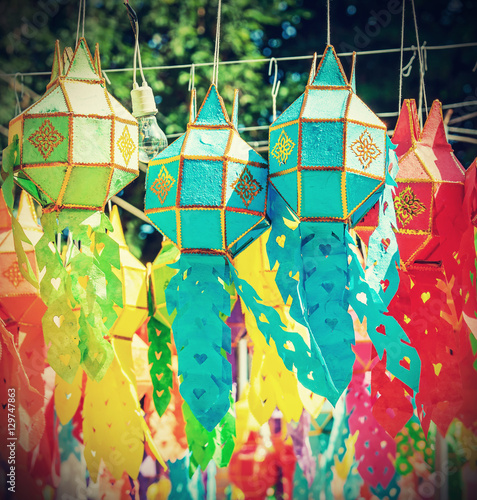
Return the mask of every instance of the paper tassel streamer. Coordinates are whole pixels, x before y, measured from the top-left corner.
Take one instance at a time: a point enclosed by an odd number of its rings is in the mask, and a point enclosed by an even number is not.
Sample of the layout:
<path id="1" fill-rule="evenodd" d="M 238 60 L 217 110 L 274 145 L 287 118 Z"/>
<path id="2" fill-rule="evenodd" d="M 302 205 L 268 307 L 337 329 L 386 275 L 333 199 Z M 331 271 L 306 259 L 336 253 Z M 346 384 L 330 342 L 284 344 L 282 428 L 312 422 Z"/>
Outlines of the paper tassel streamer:
<path id="1" fill-rule="evenodd" d="M 187 440 L 191 453 L 190 457 L 189 472 L 190 477 L 199 467 L 204 472 L 212 458 L 218 467 L 224 467 L 229 463 L 234 449 L 235 423 L 235 416 L 230 406 L 226 414 L 212 431 L 208 431 L 196 418 L 188 406 L 186 402 L 183 403 L 183 412 L 186 423 L 186 430 Z"/>
<path id="2" fill-rule="evenodd" d="M 119 288 L 111 267 L 118 266 L 118 248 L 105 233 L 112 228 L 103 212 L 106 201 L 135 178 L 138 173 L 137 148 L 138 136 L 136 120 L 107 92 L 101 72 L 98 46 L 93 60 L 85 40 L 81 38 L 70 60 L 67 49 L 62 60 L 58 41 L 56 45 L 51 79 L 46 92 L 36 103 L 10 122 L 9 142 L 18 144 L 18 154 L 14 159 L 15 181 L 35 198 L 43 207 L 42 225 L 46 233 L 35 247 L 40 269 L 46 268 L 39 290 L 49 309 L 43 318 L 43 330 L 46 343 L 51 345 L 48 352 L 49 364 L 67 381 L 71 383 L 80 363 L 91 378 L 101 380 L 113 357 L 111 346 L 103 337 L 115 321 L 113 302 L 122 307 L 121 298 L 116 292 Z M 70 276 L 66 271 L 57 249 L 57 235 L 67 228 L 75 241 L 81 241 L 81 253 L 74 245 L 70 245 L 65 265 L 70 267 Z M 81 302 L 79 319 L 71 310 Z"/>
<path id="3" fill-rule="evenodd" d="M 163 242 L 163 248 L 149 268 L 149 284 L 150 318 L 148 322 L 149 356 L 150 374 L 154 388 L 153 393 L 154 403 L 158 413 L 161 417 L 166 410 L 171 399 L 171 391 L 173 384 L 171 344 L 172 344 L 171 329 L 175 313 L 169 315 L 167 311 L 165 291 L 171 279 L 177 271 L 168 266 L 178 261 L 180 252 L 171 242 Z"/>
<path id="4" fill-rule="evenodd" d="M 365 482 L 374 488 L 380 485 L 384 488 L 388 486 L 394 475 L 395 470 L 391 459 L 396 455 L 396 445 L 394 441 L 378 423 L 371 412 L 373 400 L 366 384 L 364 375 L 354 375 L 346 399 L 347 411 L 351 414 L 348 421 L 351 434 L 357 434 L 357 440 L 355 446 L 355 459 L 358 464 L 357 470 Z"/>
<path id="5" fill-rule="evenodd" d="M 396 437 L 397 452 L 396 459 L 396 471 L 402 476 L 414 473 L 419 474 L 419 464 L 427 464 L 429 470 L 433 470 L 434 464 L 433 436 L 430 434 L 427 439 L 421 426 L 417 418 L 413 417 L 399 433 Z"/>
<path id="6" fill-rule="evenodd" d="M 298 382 L 296 376 L 292 371 L 287 369 L 277 351 L 277 346 L 272 338 L 268 344 L 257 326 L 257 321 L 251 311 L 244 307 L 244 316 L 246 331 L 253 343 L 253 354 L 250 378 L 249 402 L 250 410 L 259 423 L 263 424 L 269 420 L 276 407 L 280 410 L 287 422 L 294 421 L 298 423 L 303 407 L 312 415 L 316 417 L 325 399 L 315 394 Z M 279 312 L 281 320 L 290 332 L 290 336 L 307 335 L 306 329 L 291 319 L 288 313 L 289 308 L 284 304 L 275 280 L 276 272 L 270 269 L 266 252 L 266 242 L 270 232 L 266 232 L 234 259 L 234 265 L 239 274 L 244 281 L 254 284 L 254 288 L 265 305 L 274 309 Z"/>
<path id="7" fill-rule="evenodd" d="M 136 480 L 143 459 L 144 451 L 144 442 L 148 443 L 149 449 L 165 468 L 165 464 L 158 452 L 152 439 L 151 432 L 145 422 L 137 393 L 132 354 L 132 338 L 135 332 L 147 318 L 146 267 L 130 253 L 124 238 L 117 207 L 113 207 L 111 213 L 112 237 L 120 246 L 120 269 L 118 273 L 121 285 L 123 308 L 117 310 L 117 319 L 110 330 L 109 335 L 114 353 L 114 357 L 111 367 L 99 383 L 89 379 L 86 384 L 83 417 L 83 431 L 85 447 L 85 457 L 91 477 L 96 481 L 101 460 L 103 460 L 108 470 L 116 480 L 120 479 L 124 472 Z"/>
<path id="8" fill-rule="evenodd" d="M 4 214 L 3 218 L 4 222 L 0 230 L 0 314 L 6 321 L 8 326 L 13 323 L 16 329 L 35 328 L 41 328 L 41 319 L 46 309 L 39 295 L 39 291 L 24 277 L 21 271 L 21 264 L 16 253 L 15 234 L 12 224 L 12 220 L 2 194 L 0 192 L 0 207 Z M 42 235 L 42 230 L 38 224 L 33 203 L 28 194 L 22 192 L 18 209 L 17 221 L 23 228 L 26 236 L 32 244 L 36 243 Z M 39 276 L 33 248 L 30 246 L 25 252 L 35 277 Z"/>
<path id="9" fill-rule="evenodd" d="M 310 488 L 314 480 L 316 471 L 316 459 L 312 455 L 311 446 L 309 440 L 309 435 L 311 423 L 311 416 L 304 410 L 296 427 L 292 424 L 288 424 L 287 428 L 289 436 L 292 438 L 294 451 L 298 464 L 302 471 L 304 476 L 307 480 L 308 488 Z"/>
<path id="10" fill-rule="evenodd" d="M 117 318 L 109 331 L 110 337 L 130 340 L 137 329 L 143 324 L 146 319 L 148 311 L 146 279 L 146 267 L 135 257 L 130 252 L 125 239 L 119 214 L 118 207 L 115 205 L 111 208 L 110 219 L 113 230 L 110 234 L 111 239 L 115 241 L 119 246 L 120 268 L 115 273 L 121 284 L 122 296 L 122 307 L 115 305 L 114 309 L 117 315 Z"/>
<path id="11" fill-rule="evenodd" d="M 462 272 L 459 267 L 459 261 L 465 262 L 470 251 L 475 255 L 475 248 L 459 248 L 463 226 L 460 221 L 464 196 L 464 170 L 456 159 L 446 139 L 440 102 L 434 102 L 424 128 L 420 132 L 415 102 L 411 100 L 405 100 L 393 137 L 399 158 L 398 185 L 394 198 L 394 206 L 397 217 L 397 236 L 402 266 L 400 287 L 394 301 L 390 304 L 390 311 L 399 321 L 417 350 L 422 363 L 420 390 L 415 399 L 420 420 L 426 434 L 432 419 L 444 435 L 463 402 L 462 385 L 459 369 L 460 355 L 456 333 L 462 312 Z M 391 414 L 399 411 L 398 407 L 405 404 L 406 395 L 401 390 L 399 398 L 396 394 L 387 400 L 387 404 L 392 405 Z M 384 412 L 385 402 L 381 401 L 383 409 L 380 423 L 390 430 L 390 420 Z"/>
<path id="12" fill-rule="evenodd" d="M 146 421 L 151 431 L 153 440 L 163 459 L 167 462 L 174 462 L 177 460 L 182 460 L 188 452 L 188 445 L 185 430 L 186 425 L 182 409 L 183 401 L 179 391 L 179 380 L 177 374 L 177 354 L 174 354 L 171 361 L 172 381 L 171 379 L 172 386 L 170 392 L 170 400 L 167 407 L 160 417 L 155 407 L 155 404 L 151 393 L 153 389 L 146 394 L 144 405 L 146 413 Z"/>
<path id="13" fill-rule="evenodd" d="M 290 315 L 308 328 L 314 369 L 303 371 L 303 361 L 296 365 L 298 377 L 302 384 L 335 403 L 350 381 L 354 357 L 351 346 L 354 342 L 352 322 L 347 310 L 351 299 L 355 308 L 357 294 L 364 292 L 367 298 L 356 311 L 361 322 L 366 315 L 371 327 L 377 327 L 388 318 L 384 315 L 387 304 L 383 301 L 381 285 L 371 278 L 384 271 L 371 269 L 369 285 L 363 272 L 358 278 L 356 269 L 348 267 L 353 245 L 346 223 L 354 224 L 370 209 L 381 194 L 386 183 L 391 183 L 388 172 L 389 157 L 385 126 L 356 95 L 353 88 L 353 76 L 349 84 L 333 48 L 329 45 L 314 76 L 312 70 L 306 90 L 270 127 L 270 181 L 289 206 L 283 207 L 272 191 L 268 210 L 273 225 L 267 248 L 271 264 L 279 263 L 277 282 L 284 301 L 292 299 Z M 406 355 L 404 343 L 393 373 L 404 378 L 416 389 L 418 380 L 411 380 L 413 371 L 419 370 L 417 358 L 411 370 L 403 370 L 399 363 Z M 408 340 L 393 322 L 394 333 L 381 339 L 377 334 L 369 333 L 373 342 L 378 342 L 380 357 L 389 345 L 391 336 L 398 340 Z M 391 268 L 395 248 L 390 250 L 385 270 Z M 362 288 L 349 292 L 351 279 Z M 287 354 L 277 343 L 280 355 L 285 359 Z"/>
<path id="14" fill-rule="evenodd" d="M 225 356 L 231 349 L 229 330 L 220 317 L 230 315 L 230 297 L 226 288 L 231 284 L 229 266 L 224 259 L 238 252 L 266 229 L 265 210 L 268 171 L 266 162 L 241 139 L 237 131 L 238 92 L 235 97 L 232 121 L 228 117 L 216 87 L 212 84 L 196 117 L 191 116 L 187 132 L 149 163 L 146 185 L 145 212 L 156 227 L 175 243 L 181 252 L 177 275 L 173 277 L 167 290 L 169 311 L 178 310 L 172 326 L 179 357 L 179 374 L 182 378 L 181 393 L 195 416 L 207 430 L 211 431 L 228 412 L 231 383 L 231 368 Z"/>

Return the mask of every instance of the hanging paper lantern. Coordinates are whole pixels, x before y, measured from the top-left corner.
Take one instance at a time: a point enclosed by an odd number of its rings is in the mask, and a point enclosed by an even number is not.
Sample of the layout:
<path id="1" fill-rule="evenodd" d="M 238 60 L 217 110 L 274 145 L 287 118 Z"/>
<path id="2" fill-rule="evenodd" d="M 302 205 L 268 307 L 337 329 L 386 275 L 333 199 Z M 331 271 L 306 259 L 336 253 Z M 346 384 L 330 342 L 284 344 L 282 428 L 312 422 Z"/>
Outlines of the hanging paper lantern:
<path id="1" fill-rule="evenodd" d="M 179 250 L 169 241 L 163 241 L 162 248 L 152 264 L 148 264 L 149 306 L 150 317 L 147 324 L 148 338 L 150 343 L 148 357 L 150 369 L 150 376 L 154 388 L 153 393 L 154 402 L 157 413 L 162 416 L 170 404 L 173 385 L 172 358 L 171 346 L 173 342 L 171 334 L 171 328 L 175 313 L 169 314 L 167 310 L 166 297 L 166 289 L 170 281 L 177 271 L 170 266 L 178 261 L 180 254 Z"/>
<path id="2" fill-rule="evenodd" d="M 96 481 L 102 459 L 112 476 L 118 481 L 126 471 L 133 480 L 137 478 L 144 455 L 144 449 L 146 441 L 153 456 L 165 467 L 164 463 L 153 441 L 151 432 L 144 420 L 143 414 L 137 392 L 132 352 L 132 337 L 147 317 L 146 267 L 130 253 L 125 240 L 117 207 L 113 206 L 110 216 L 113 231 L 110 236 L 120 245 L 120 277 L 123 307 L 118 312 L 118 318 L 111 328 L 109 334 L 114 356 L 111 366 L 102 380 L 98 382 L 90 379 L 86 381 L 83 415 L 83 432 L 85 448 L 85 458 L 91 478 Z M 118 440 L 118 435 L 124 438 Z"/>
<path id="3" fill-rule="evenodd" d="M 146 276 L 146 268 L 129 250 L 124 235 L 118 209 L 116 205 L 111 208 L 110 219 L 113 229 L 109 236 L 119 245 L 119 254 L 121 267 L 115 274 L 120 279 L 122 286 L 122 307 L 115 305 L 114 308 L 118 317 L 109 331 L 109 335 L 112 337 L 131 339 L 136 331 L 146 320 L 148 308 L 147 299 Z"/>
<path id="4" fill-rule="evenodd" d="M 91 378 L 101 380 L 113 358 L 112 346 L 103 338 L 116 319 L 113 305 L 122 306 L 122 297 L 117 294 L 118 281 L 111 267 L 119 267 L 118 246 L 105 233 L 112 228 L 103 211 L 106 201 L 138 176 L 137 144 L 138 140 L 137 120 L 107 92 L 101 71 L 98 46 L 93 59 L 84 38 L 80 38 L 74 53 L 68 48 L 61 58 L 58 41 L 55 48 L 51 79 L 46 92 L 38 101 L 10 122 L 9 141 L 17 150 L 14 165 L 15 181 L 40 202 L 43 208 L 42 225 L 46 234 L 35 246 L 40 269 L 46 267 L 39 287 L 49 309 L 43 317 L 43 330 L 46 343 L 51 345 L 48 352 L 48 361 L 58 374 L 71 383 L 80 363 Z M 57 234 L 69 229 L 71 240 L 81 241 L 81 252 L 75 243 L 69 245 L 64 265 L 57 248 Z M 79 318 L 72 311 L 81 303 Z M 69 275 L 65 267 L 71 268 Z"/>
<path id="5" fill-rule="evenodd" d="M 238 92 L 235 93 L 234 107 L 230 121 L 215 85 L 211 85 L 204 101 L 195 118 L 191 116 L 186 132 L 149 163 L 146 185 L 145 212 L 153 224 L 175 244 L 183 254 L 232 255 L 237 253 L 268 227 L 265 218 L 268 167 L 265 160 L 242 140 L 237 130 L 238 110 Z"/>
<path id="6" fill-rule="evenodd" d="M 229 262 L 224 259 L 238 253 L 269 226 L 265 218 L 268 167 L 266 161 L 240 138 L 237 129 L 238 92 L 235 93 L 234 108 L 230 121 L 222 101 L 213 83 L 196 117 L 192 116 L 186 133 L 179 138 L 149 163 L 146 183 L 145 212 L 155 226 L 177 245 L 181 253 L 178 267 L 179 271 L 171 280 L 167 290 L 169 311 L 178 310 L 172 326 L 179 357 L 179 374 L 182 378 L 180 389 L 181 393 L 200 423 L 210 432 L 228 412 L 231 386 L 231 368 L 225 354 L 231 351 L 230 332 L 219 314 L 230 316 L 230 297 L 227 288 L 231 282 Z"/>
<path id="7" fill-rule="evenodd" d="M 376 201 L 384 186 L 386 158 L 386 126 L 357 96 L 354 89 L 354 70 L 349 82 L 332 46 L 327 46 L 315 75 L 311 74 L 305 92 L 273 122 L 270 128 L 270 181 L 302 222 L 338 221 L 355 223 Z"/>
<path id="8" fill-rule="evenodd" d="M 465 171 L 456 158 L 446 138 L 440 102 L 435 100 L 421 133 L 417 116 L 415 100 L 405 100 L 394 132 L 392 140 L 397 146 L 396 150 L 399 160 L 399 169 L 396 179 L 398 186 L 394 200 L 398 226 L 398 241 L 401 259 L 405 267 L 415 264 L 421 264 L 439 266 L 442 262 L 442 248 L 441 244 L 444 234 L 439 235 L 437 217 L 444 217 L 449 225 L 455 219 L 461 208 L 464 194 Z M 453 241 L 454 246 L 459 242 Z"/>
<path id="9" fill-rule="evenodd" d="M 4 224 L 0 229 L 0 316 L 7 320 L 7 325 L 13 321 L 17 329 L 21 325 L 41 326 L 41 319 L 46 309 L 37 289 L 23 277 L 15 248 L 11 219 L 2 194 L 0 192 L 0 210 L 4 217 Z M 27 193 L 22 192 L 19 203 L 17 219 L 23 228 L 26 235 L 32 243 L 36 244 L 42 234 L 42 230 L 38 223 L 32 199 Z M 29 248 L 25 253 L 36 276 L 38 276 L 38 269 L 33 248 Z"/>
<path id="10" fill-rule="evenodd" d="M 301 351 L 295 364 L 291 362 L 291 349 L 282 342 L 275 342 L 288 370 L 296 369 L 299 381 L 306 387 L 327 397 L 334 405 L 351 380 L 354 355 L 351 346 L 354 342 L 353 324 L 347 309 L 351 303 L 361 322 L 367 316 L 370 337 L 377 347 L 380 358 L 392 344 L 391 337 L 395 339 L 400 350 L 392 368 L 393 373 L 415 389 L 418 385 L 419 361 L 413 349 L 405 343 L 408 339 L 395 321 L 385 314 L 389 300 L 381 288 L 378 277 L 392 271 L 397 246 L 384 247 L 381 241 L 393 241 L 392 214 L 388 213 L 376 236 L 376 254 L 382 257 L 370 271 L 368 281 L 352 250 L 355 244 L 348 231 L 348 224 L 354 225 L 383 193 L 388 193 L 392 182 L 388 170 L 393 161 L 384 123 L 356 96 L 354 89 L 354 73 L 348 81 L 332 46 L 327 46 L 315 75 L 312 70 L 305 92 L 270 125 L 269 155 L 270 161 L 270 198 L 268 212 L 272 222 L 272 232 L 266 246 L 271 266 L 280 263 L 276 280 L 284 301 L 292 300 L 290 315 L 309 330 L 310 346 L 298 347 L 300 338 L 289 339 L 296 352 Z M 403 368 L 401 363 L 407 355 L 413 362 L 413 369 Z M 386 337 L 375 329 L 385 324 L 390 332 Z"/>
<path id="11" fill-rule="evenodd" d="M 434 101 L 427 120 L 421 132 L 414 100 L 405 100 L 393 136 L 399 158 L 399 169 L 396 179 L 398 185 L 394 198 L 394 206 L 397 217 L 397 238 L 401 259 L 401 283 L 395 299 L 391 304 L 390 311 L 400 322 L 419 354 L 422 364 L 420 391 L 416 396 L 417 413 L 426 434 L 432 419 L 444 435 L 463 402 L 463 387 L 460 365 L 463 361 L 459 336 L 464 323 L 461 319 L 463 305 L 462 294 L 462 266 L 469 253 L 475 254 L 472 242 L 468 249 L 462 248 L 461 241 L 465 228 L 462 224 L 462 206 L 464 198 L 464 170 L 454 155 L 446 138 L 440 102 Z M 402 405 L 408 405 L 404 388 L 389 392 L 385 401 L 379 398 L 377 403 L 381 409 L 373 408 L 373 412 L 383 426 L 394 436 L 401 426 L 393 426 L 391 415 L 398 415 Z M 381 384 L 373 381 L 372 385 L 384 395 Z M 384 371 L 380 380 L 385 380 Z"/>
<path id="12" fill-rule="evenodd" d="M 278 478 L 278 471 L 275 454 L 272 448 L 267 448 L 258 432 L 252 430 L 247 441 L 238 452 L 233 455 L 229 467 L 229 475 L 231 482 L 237 486 L 243 493 L 246 499 L 252 499 L 261 500 L 265 499 L 268 488 L 275 484 Z"/>
<path id="13" fill-rule="evenodd" d="M 257 326 L 257 322 L 251 311 L 244 305 L 243 316 L 244 328 L 253 343 L 253 354 L 250 377 L 250 388 L 248 392 L 248 401 L 252 414 L 260 424 L 264 424 L 270 419 L 275 408 L 279 409 L 287 422 L 299 420 L 304 407 L 313 416 L 317 416 L 325 399 L 315 394 L 298 382 L 295 373 L 286 369 L 283 361 L 278 354 L 276 344 L 272 338 L 268 343 Z M 234 259 L 234 265 L 240 276 L 246 281 L 254 284 L 254 288 L 260 297 L 262 302 L 278 311 L 287 331 L 300 333 L 305 337 L 307 334 L 306 328 L 296 323 L 289 315 L 289 307 L 285 305 L 275 280 L 276 271 L 270 269 L 266 249 L 266 243 L 269 236 L 269 231 L 262 235 Z"/>
<path id="14" fill-rule="evenodd" d="M 51 78 L 46 92 L 39 100 L 10 122 L 9 131 L 10 142 L 18 134 L 20 155 L 15 165 L 15 181 L 38 200 L 46 212 L 63 209 L 102 210 L 109 199 L 138 176 L 138 143 L 137 120 L 107 91 L 101 71 L 98 45 L 93 60 L 85 39 L 80 38 L 70 63 L 63 62 L 58 41 L 56 42 Z"/>

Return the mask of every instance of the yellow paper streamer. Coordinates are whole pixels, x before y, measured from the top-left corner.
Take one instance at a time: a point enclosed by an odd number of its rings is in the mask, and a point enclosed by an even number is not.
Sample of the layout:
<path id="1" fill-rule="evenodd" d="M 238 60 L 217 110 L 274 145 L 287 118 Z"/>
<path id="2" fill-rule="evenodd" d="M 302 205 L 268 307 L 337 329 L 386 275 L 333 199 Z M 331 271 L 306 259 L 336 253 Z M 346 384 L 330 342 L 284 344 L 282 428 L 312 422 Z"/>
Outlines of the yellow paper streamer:
<path id="1" fill-rule="evenodd" d="M 56 413 L 62 425 L 65 425 L 72 419 L 76 412 L 81 399 L 82 391 L 83 370 L 79 368 L 72 383 L 70 384 L 56 374 L 54 396 Z"/>
<path id="2" fill-rule="evenodd" d="M 257 326 L 255 318 L 243 307 L 247 331 L 254 344 L 254 354 L 252 362 L 250 388 L 248 395 L 250 410 L 260 424 L 266 423 L 277 406 L 287 422 L 298 421 L 304 407 L 314 418 L 318 415 L 325 399 L 304 388 L 298 381 L 296 375 L 287 369 L 278 353 L 273 339 L 268 344 Z M 243 279 L 254 284 L 254 288 L 265 304 L 276 309 L 280 315 L 282 321 L 287 327 L 289 331 L 298 331 L 305 339 L 308 334 L 306 328 L 292 320 L 288 314 L 289 306 L 285 305 L 275 282 L 276 271 L 270 270 L 266 249 L 266 242 L 271 231 L 267 231 L 246 249 L 233 261 L 238 272 Z"/>

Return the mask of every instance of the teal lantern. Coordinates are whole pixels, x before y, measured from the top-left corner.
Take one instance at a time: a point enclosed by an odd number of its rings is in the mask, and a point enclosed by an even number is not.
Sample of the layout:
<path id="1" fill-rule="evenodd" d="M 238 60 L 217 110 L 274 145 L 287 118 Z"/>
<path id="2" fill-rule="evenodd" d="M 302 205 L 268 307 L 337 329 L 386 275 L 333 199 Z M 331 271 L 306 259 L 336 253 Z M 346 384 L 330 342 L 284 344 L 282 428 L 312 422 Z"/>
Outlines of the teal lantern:
<path id="1" fill-rule="evenodd" d="M 286 109 L 270 127 L 269 147 L 270 181 L 301 221 L 350 221 L 353 225 L 369 210 L 379 197 L 384 187 L 386 158 L 386 126 L 355 93 L 353 61 L 352 77 L 348 80 L 333 47 L 328 45 L 314 76 L 312 68 L 305 92 Z"/>
<path id="2" fill-rule="evenodd" d="M 200 424 L 211 432 L 230 410 L 230 396 L 232 380 L 231 366 L 226 356 L 231 353 L 231 333 L 224 320 L 230 313 L 233 267 L 230 259 L 269 227 L 266 212 L 268 163 L 240 137 L 237 130 L 238 92 L 235 92 L 232 116 L 230 120 L 215 85 L 212 84 L 196 117 L 191 110 L 191 119 L 186 132 L 149 163 L 146 182 L 145 213 L 158 230 L 168 237 L 180 249 L 181 255 L 177 267 L 179 271 L 170 281 L 166 294 L 169 314 L 177 310 L 172 329 L 178 355 L 178 369 L 181 379 L 180 392 Z"/>
<path id="3" fill-rule="evenodd" d="M 271 267 L 279 264 L 276 281 L 285 303 L 291 299 L 290 315 L 309 330 L 308 350 L 301 359 L 292 359 L 292 354 L 298 351 L 298 341 L 276 342 L 278 352 L 289 369 L 296 370 L 298 378 L 304 386 L 326 397 L 334 404 L 350 382 L 355 356 L 352 347 L 354 343 L 354 329 L 348 310 L 351 302 L 361 321 L 366 315 L 369 335 L 381 357 L 388 346 L 395 346 L 389 370 L 413 389 L 418 385 L 419 359 L 414 349 L 407 344 L 408 338 L 394 319 L 386 314 L 388 304 L 397 288 L 394 281 L 388 289 L 382 286 L 393 279 L 399 260 L 393 226 L 390 189 L 393 182 L 388 173 L 391 164 L 386 127 L 355 93 L 353 60 L 352 77 L 348 80 L 333 47 L 327 46 L 316 72 L 312 69 L 304 93 L 287 108 L 271 125 L 269 134 L 270 192 L 268 213 L 273 225 L 266 247 Z M 355 225 L 384 193 L 387 197 L 381 206 L 387 213 L 373 238 L 376 244 L 368 253 L 375 257 L 365 276 L 352 250 L 355 242 L 348 231 L 348 225 Z"/>
<path id="4" fill-rule="evenodd" d="M 159 230 L 175 243 L 182 253 L 194 253 L 218 255 L 235 255 L 260 234 L 267 229 L 266 212 L 267 182 L 268 168 L 267 162 L 242 139 L 237 130 L 237 114 L 238 92 L 235 93 L 234 107 L 230 121 L 221 98 L 218 93 L 215 85 L 211 85 L 204 101 L 196 117 L 188 125 L 185 133 L 149 163 L 146 186 L 145 213 Z"/>

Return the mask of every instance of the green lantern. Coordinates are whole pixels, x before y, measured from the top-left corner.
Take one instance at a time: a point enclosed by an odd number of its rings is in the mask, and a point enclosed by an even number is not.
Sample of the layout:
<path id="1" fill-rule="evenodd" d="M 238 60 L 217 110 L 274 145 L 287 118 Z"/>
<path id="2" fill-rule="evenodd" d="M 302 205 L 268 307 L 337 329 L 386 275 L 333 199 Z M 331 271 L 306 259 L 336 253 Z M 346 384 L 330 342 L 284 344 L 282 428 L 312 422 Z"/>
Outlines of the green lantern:
<path id="1" fill-rule="evenodd" d="M 104 206 L 109 199 L 138 176 L 138 128 L 136 119 L 107 91 L 101 71 L 98 45 L 93 58 L 84 38 L 80 38 L 74 52 L 69 47 L 60 55 L 59 41 L 56 43 L 51 79 L 44 94 L 39 100 L 10 122 L 9 133 L 10 148 L 14 148 L 13 172 L 15 181 L 38 201 L 43 208 L 42 223 L 44 235 L 36 245 L 36 253 L 40 269 L 44 270 L 40 284 L 40 293 L 48 308 L 42 321 L 46 344 L 50 346 L 48 353 L 48 361 L 58 374 L 68 382 L 72 381 L 80 363 L 90 378 L 101 380 L 113 358 L 112 347 L 105 337 L 117 318 L 114 306 L 122 306 L 121 285 L 112 268 L 119 268 L 119 247 L 106 232 L 114 229 L 104 213 Z M 60 233 L 67 230 L 70 237 L 66 253 L 61 254 L 58 243 Z"/>
<path id="2" fill-rule="evenodd" d="M 69 62 L 67 49 L 62 60 L 58 40 L 56 44 L 51 78 L 46 92 L 39 100 L 10 122 L 9 133 L 10 143 L 16 134 L 19 139 L 19 154 L 14 167 L 16 182 L 34 197 L 46 211 L 72 209 L 102 210 L 109 199 L 138 176 L 138 133 L 137 120 L 107 91 L 101 71 L 98 45 L 93 59 L 84 38 L 81 38 Z"/>

